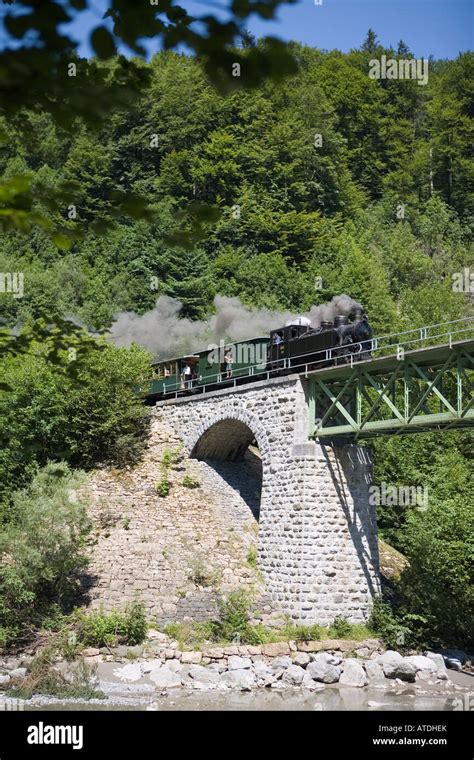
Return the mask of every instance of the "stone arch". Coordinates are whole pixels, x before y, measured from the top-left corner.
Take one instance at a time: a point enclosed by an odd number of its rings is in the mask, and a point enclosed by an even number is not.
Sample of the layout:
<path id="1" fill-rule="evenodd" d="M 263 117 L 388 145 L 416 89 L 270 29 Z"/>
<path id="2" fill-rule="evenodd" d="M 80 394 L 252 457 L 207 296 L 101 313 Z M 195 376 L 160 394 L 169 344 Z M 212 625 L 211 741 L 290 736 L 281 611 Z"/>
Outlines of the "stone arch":
<path id="1" fill-rule="evenodd" d="M 206 461 L 221 478 L 236 491 L 247 505 L 256 521 L 259 521 L 264 500 L 265 484 L 269 451 L 269 444 L 266 433 L 259 420 L 246 409 L 221 409 L 205 420 L 187 441 L 188 450 L 191 457 Z M 257 444 L 260 455 L 248 448 L 254 439 Z"/>
<path id="2" fill-rule="evenodd" d="M 264 469 L 269 461 L 270 447 L 267 434 L 258 418 L 246 409 L 232 409 L 221 409 L 210 415 L 187 437 L 186 444 L 191 457 L 234 461 L 242 458 L 254 438 L 257 442 Z"/>

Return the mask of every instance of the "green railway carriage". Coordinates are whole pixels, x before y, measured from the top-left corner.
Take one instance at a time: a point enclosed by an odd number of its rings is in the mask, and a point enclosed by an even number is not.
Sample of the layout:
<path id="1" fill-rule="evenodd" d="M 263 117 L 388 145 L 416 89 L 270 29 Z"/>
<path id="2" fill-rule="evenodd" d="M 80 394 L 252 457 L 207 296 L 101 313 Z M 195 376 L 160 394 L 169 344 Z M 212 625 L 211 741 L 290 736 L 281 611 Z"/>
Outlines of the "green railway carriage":
<path id="1" fill-rule="evenodd" d="M 149 401 L 154 401 L 162 397 L 177 393 L 184 395 L 198 392 L 214 385 L 224 385 L 240 378 L 256 376 L 265 371 L 268 355 L 269 339 L 266 335 L 245 341 L 216 345 L 214 344 L 205 350 L 180 357 L 154 362 L 151 366 L 151 375 L 142 381 L 136 391 Z"/>

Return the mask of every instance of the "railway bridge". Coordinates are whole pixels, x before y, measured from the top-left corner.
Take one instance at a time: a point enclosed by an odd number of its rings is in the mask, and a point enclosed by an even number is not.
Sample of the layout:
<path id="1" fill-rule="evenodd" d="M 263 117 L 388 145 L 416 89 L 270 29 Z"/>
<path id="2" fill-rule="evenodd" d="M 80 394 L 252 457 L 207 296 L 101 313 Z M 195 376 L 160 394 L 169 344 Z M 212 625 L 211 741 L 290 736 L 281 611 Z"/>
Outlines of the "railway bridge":
<path id="1" fill-rule="evenodd" d="M 474 425 L 473 394 L 473 364 L 474 354 L 473 325 L 466 322 L 432 326 L 374 340 L 371 360 L 338 366 L 315 368 L 314 361 L 291 368 L 291 374 L 276 376 L 270 374 L 255 382 L 230 382 L 225 388 L 206 388 L 203 393 L 181 397 L 175 394 L 157 403 L 154 412 L 174 428 L 192 457 L 207 460 L 240 460 L 253 442 L 258 446 L 262 462 L 262 489 L 260 511 L 258 565 L 264 576 L 267 590 L 278 608 L 296 622 L 328 624 L 340 615 L 352 622 L 362 622 L 369 617 L 373 597 L 380 591 L 376 514 L 368 496 L 372 480 L 372 457 L 365 441 L 373 436 L 468 427 Z"/>

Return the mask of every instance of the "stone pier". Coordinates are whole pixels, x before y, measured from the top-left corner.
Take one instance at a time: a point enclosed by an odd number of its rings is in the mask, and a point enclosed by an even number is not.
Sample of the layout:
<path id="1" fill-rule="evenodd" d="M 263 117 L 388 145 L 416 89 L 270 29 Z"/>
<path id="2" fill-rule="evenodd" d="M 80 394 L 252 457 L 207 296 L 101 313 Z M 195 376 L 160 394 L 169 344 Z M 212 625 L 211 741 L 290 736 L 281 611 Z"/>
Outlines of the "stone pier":
<path id="1" fill-rule="evenodd" d="M 239 461 L 252 443 L 257 443 L 262 461 L 262 486 L 258 543 L 258 565 L 264 577 L 267 591 L 276 607 L 295 622 L 329 624 L 339 615 L 353 622 L 364 622 L 369 616 L 373 598 L 380 590 L 375 508 L 369 504 L 372 464 L 369 448 L 353 445 L 337 447 L 316 443 L 308 438 L 308 404 L 305 380 L 296 374 L 196 396 L 158 402 L 154 415 L 173 428 L 192 457 L 208 461 Z"/>

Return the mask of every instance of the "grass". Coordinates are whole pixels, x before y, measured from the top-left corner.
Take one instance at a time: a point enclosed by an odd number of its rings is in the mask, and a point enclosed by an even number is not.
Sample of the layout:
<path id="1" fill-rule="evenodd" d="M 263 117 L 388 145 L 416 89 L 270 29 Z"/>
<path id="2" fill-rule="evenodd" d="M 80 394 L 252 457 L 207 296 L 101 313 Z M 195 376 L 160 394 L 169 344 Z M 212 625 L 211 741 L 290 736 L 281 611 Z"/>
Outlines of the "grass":
<path id="1" fill-rule="evenodd" d="M 25 699 L 29 699 L 35 695 L 41 694 L 60 698 L 105 699 L 106 695 L 96 688 L 96 665 L 90 665 L 81 659 L 70 673 L 68 678 L 56 668 L 55 659 L 58 653 L 54 646 L 49 646 L 39 650 L 29 665 L 26 676 L 20 681 L 14 682 L 12 686 L 8 684 L 7 696 Z"/>
<path id="2" fill-rule="evenodd" d="M 257 568 L 257 552 L 256 547 L 253 545 L 249 547 L 246 558 L 247 564 L 250 568 L 255 569 Z"/>
<path id="3" fill-rule="evenodd" d="M 187 488 L 194 489 L 199 487 L 200 486 L 200 482 L 196 479 L 191 476 L 187 475 L 186 474 L 183 478 L 182 485 Z"/>
<path id="4" fill-rule="evenodd" d="M 251 623 L 250 611 L 252 604 L 252 590 L 241 588 L 229 594 L 227 598 L 222 597 L 218 600 L 219 614 L 218 619 L 201 622 L 176 622 L 168 625 L 163 629 L 166 634 L 177 641 L 181 649 L 188 647 L 197 648 L 207 645 L 226 645 L 234 643 L 237 637 L 240 644 L 259 645 L 293 640 L 298 641 L 311 641 L 325 639 L 346 639 L 358 641 L 375 636 L 373 632 L 366 625 L 352 624 L 341 618 L 335 620 L 328 629 L 318 625 L 297 625 L 288 621 L 284 626 L 274 627 Z"/>

